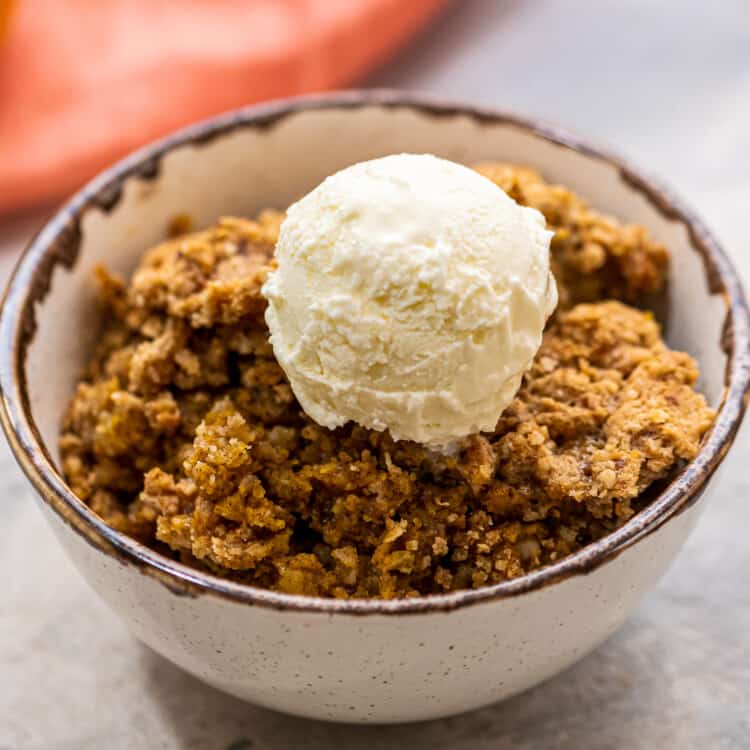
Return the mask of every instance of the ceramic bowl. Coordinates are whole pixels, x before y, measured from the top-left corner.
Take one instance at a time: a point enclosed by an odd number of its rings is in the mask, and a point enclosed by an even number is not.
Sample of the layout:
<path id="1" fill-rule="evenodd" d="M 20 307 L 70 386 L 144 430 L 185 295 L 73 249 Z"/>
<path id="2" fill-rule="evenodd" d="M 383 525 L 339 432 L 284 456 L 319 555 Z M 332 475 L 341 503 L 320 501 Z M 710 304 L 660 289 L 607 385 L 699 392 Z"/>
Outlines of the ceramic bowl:
<path id="1" fill-rule="evenodd" d="M 465 711 L 515 694 L 559 672 L 606 639 L 666 570 L 697 520 L 709 482 L 728 450 L 741 419 L 748 385 L 748 312 L 737 273 L 713 237 L 681 203 L 625 163 L 555 129 L 528 120 L 470 106 L 447 105 L 411 95 L 382 92 L 352 93 L 284 101 L 234 112 L 187 129 L 135 153 L 91 182 L 55 215 L 30 244 L 9 285 L 0 323 L 0 381 L 3 399 L 2 420 L 11 445 L 61 543 L 89 583 L 145 644 L 202 680 L 239 697 L 286 712 L 336 721 L 389 722 L 429 719 Z M 96 314 L 91 278 L 96 263 L 128 274 L 143 250 L 162 238 L 173 215 L 188 212 L 201 227 L 223 214 L 251 215 L 265 206 L 284 207 L 332 172 L 357 161 L 402 151 L 429 152 L 461 162 L 501 159 L 530 165 L 587 197 L 598 209 L 644 225 L 672 251 L 674 259 L 666 308 L 669 343 L 696 356 L 702 371 L 700 387 L 719 414 L 698 455 L 650 505 L 613 534 L 552 565 L 516 579 L 482 589 L 400 601 L 342 601 L 290 596 L 232 583 L 175 562 L 110 529 L 73 495 L 58 471 L 57 439 L 62 412 L 91 348 Z"/>

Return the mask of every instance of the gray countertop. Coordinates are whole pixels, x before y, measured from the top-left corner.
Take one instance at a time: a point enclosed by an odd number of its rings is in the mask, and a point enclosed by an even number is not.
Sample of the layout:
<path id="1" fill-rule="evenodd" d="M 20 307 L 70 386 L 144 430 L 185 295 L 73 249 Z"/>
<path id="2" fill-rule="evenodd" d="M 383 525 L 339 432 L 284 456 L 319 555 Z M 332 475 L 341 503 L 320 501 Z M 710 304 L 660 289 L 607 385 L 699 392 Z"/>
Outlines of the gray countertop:
<path id="1" fill-rule="evenodd" d="M 632 748 L 739 750 L 750 747 L 750 477 L 746 469 L 750 430 L 743 429 L 718 479 L 713 499 L 671 571 L 615 636 L 573 668 L 522 696 L 470 714 L 427 724 L 387 727 L 350 727 L 290 718 L 237 701 L 199 683 L 138 644 L 80 579 L 49 531 L 4 443 L 0 444 L 0 482 L 4 522 L 0 527 L 0 750 L 66 748 L 78 750 L 138 748 L 244 750 L 251 748 L 477 748 L 622 750 Z M 750 248 L 746 228 L 750 211 L 750 4 L 745 0 L 702 1 L 600 0 L 459 0 L 436 26 L 370 83 L 416 89 L 539 115 L 611 144 L 678 188 L 724 241 L 746 277 L 750 278 Z M 42 218 L 38 214 L 0 222 L 0 276 L 4 281 L 22 245 Z"/>

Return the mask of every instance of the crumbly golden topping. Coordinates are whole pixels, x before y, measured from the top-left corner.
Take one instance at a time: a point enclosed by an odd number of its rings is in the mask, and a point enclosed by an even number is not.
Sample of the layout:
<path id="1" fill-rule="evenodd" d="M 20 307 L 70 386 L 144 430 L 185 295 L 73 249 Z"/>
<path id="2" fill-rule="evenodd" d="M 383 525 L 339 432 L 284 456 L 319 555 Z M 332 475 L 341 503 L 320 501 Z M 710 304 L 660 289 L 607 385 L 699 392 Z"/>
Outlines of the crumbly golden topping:
<path id="1" fill-rule="evenodd" d="M 497 163 L 486 163 L 475 166 L 477 170 L 497 184 L 519 203 L 536 208 L 545 216 L 549 228 L 555 232 L 551 246 L 552 269 L 558 283 L 561 310 L 578 303 L 613 298 L 635 303 L 645 295 L 660 292 L 666 277 L 670 257 L 665 247 L 652 239 L 644 227 L 637 225 L 623 225 L 615 219 L 598 213 L 590 208 L 586 202 L 565 187 L 546 183 L 540 175 L 532 169 Z"/>
<path id="2" fill-rule="evenodd" d="M 499 164 L 480 168 L 520 202 L 542 209 L 555 233 L 552 258 L 565 305 L 547 329 L 541 349 L 520 390 L 492 433 L 471 437 L 460 455 L 445 457 L 352 424 L 332 432 L 315 424 L 300 409 L 268 343 L 260 288 L 267 275 L 282 214 L 267 211 L 256 220 L 223 219 L 210 230 L 171 239 L 146 253 L 128 284 L 100 269 L 98 278 L 109 316 L 93 360 L 66 413 L 61 443 L 64 471 L 73 490 L 112 526 L 183 561 L 242 582 L 291 593 L 340 597 L 404 597 L 482 586 L 515 577 L 568 554 L 617 528 L 646 502 L 643 492 L 694 456 L 714 414 L 693 388 L 698 372 L 690 356 L 667 349 L 653 316 L 613 300 L 575 305 L 582 300 L 633 299 L 662 287 L 669 256 L 641 227 L 625 227 L 592 212 L 570 191 L 544 183 L 535 172 Z"/>

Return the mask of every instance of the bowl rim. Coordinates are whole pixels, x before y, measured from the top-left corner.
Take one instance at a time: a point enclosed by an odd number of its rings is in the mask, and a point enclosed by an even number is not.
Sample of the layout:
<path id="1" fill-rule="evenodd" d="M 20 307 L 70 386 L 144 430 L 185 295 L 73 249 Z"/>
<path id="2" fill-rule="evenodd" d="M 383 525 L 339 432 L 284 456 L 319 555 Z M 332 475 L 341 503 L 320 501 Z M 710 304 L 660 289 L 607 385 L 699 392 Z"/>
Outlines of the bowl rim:
<path id="1" fill-rule="evenodd" d="M 724 250 L 700 219 L 667 189 L 620 156 L 543 121 L 500 110 L 399 91 L 371 89 L 288 98 L 234 110 L 183 128 L 138 150 L 96 176 L 63 205 L 29 242 L 7 285 L 0 314 L 0 420 L 17 461 L 45 504 L 91 545 L 122 563 L 133 565 L 177 595 L 195 597 L 209 594 L 236 602 L 281 610 L 360 615 L 396 615 L 447 611 L 528 593 L 574 576 L 584 575 L 608 562 L 695 503 L 731 445 L 747 405 L 750 382 L 750 316 L 740 277 Z M 524 575 L 486 587 L 407 599 L 337 599 L 284 594 L 230 581 L 174 561 L 110 527 L 73 494 L 54 465 L 31 415 L 25 376 L 25 354 L 35 332 L 35 306 L 49 291 L 52 272 L 57 265 L 75 265 L 80 218 L 92 207 L 108 211 L 118 203 L 123 183 L 134 176 L 149 180 L 158 174 L 160 158 L 183 145 L 198 145 L 226 135 L 239 128 L 268 128 L 304 110 L 335 109 L 353 110 L 370 107 L 408 109 L 433 117 L 467 117 L 477 122 L 508 125 L 616 168 L 621 178 L 666 217 L 686 227 L 694 250 L 701 254 L 710 292 L 722 296 L 727 309 L 721 346 L 728 355 L 723 394 L 714 423 L 696 456 L 648 506 L 611 534 L 558 561 Z"/>

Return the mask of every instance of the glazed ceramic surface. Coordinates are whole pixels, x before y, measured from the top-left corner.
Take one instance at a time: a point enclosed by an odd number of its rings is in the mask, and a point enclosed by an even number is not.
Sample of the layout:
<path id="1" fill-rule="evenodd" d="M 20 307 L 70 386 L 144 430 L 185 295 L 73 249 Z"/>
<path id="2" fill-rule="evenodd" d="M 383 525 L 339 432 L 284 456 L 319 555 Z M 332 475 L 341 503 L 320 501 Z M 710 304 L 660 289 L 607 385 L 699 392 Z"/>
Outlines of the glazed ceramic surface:
<path id="1" fill-rule="evenodd" d="M 131 157 L 84 188 L 36 237 L 11 283 L 1 321 L 3 421 L 13 449 L 39 495 L 47 517 L 82 574 L 145 644 L 201 679 L 237 696 L 280 710 L 321 719 L 388 722 L 427 719 L 467 710 L 522 691 L 563 669 L 609 636 L 671 563 L 697 519 L 704 490 L 730 444 L 741 418 L 748 377 L 748 319 L 742 291 L 729 262 L 705 229 L 674 200 L 632 170 L 557 131 L 498 114 L 373 92 L 299 100 L 241 111 L 182 132 Z M 70 493 L 56 469 L 60 417 L 90 350 L 96 330 L 92 269 L 99 263 L 127 275 L 145 248 L 162 239 L 173 216 L 187 212 L 200 228 L 224 214 L 252 215 L 264 207 L 283 208 L 335 170 L 361 160 L 403 151 L 428 152 L 461 162 L 500 160 L 528 164 L 585 196 L 598 209 L 644 225 L 671 250 L 674 259 L 668 297 L 661 312 L 671 346 L 689 351 L 702 366 L 701 390 L 721 413 L 698 458 L 646 509 L 613 535 L 550 567 L 515 580 L 481 590 L 398 602 L 320 600 L 261 591 L 218 579 L 178 564 L 107 528 Z"/>

